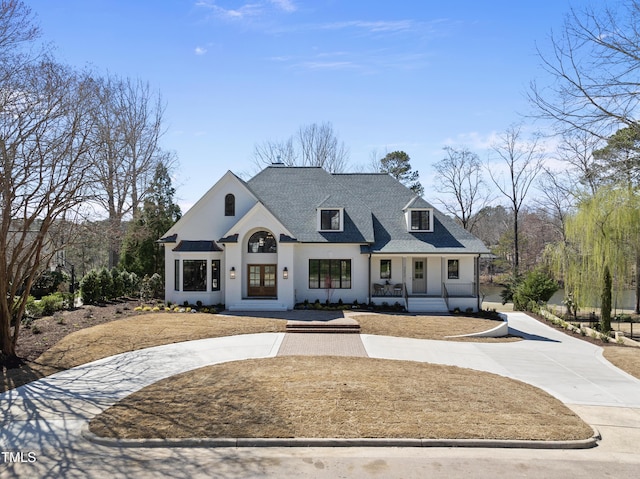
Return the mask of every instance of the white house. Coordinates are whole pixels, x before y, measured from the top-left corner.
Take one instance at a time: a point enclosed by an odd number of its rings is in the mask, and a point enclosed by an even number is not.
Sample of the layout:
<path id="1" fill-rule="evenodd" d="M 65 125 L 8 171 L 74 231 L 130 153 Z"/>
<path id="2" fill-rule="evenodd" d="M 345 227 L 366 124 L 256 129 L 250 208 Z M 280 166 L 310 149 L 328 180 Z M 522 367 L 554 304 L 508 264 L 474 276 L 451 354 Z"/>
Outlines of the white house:
<path id="1" fill-rule="evenodd" d="M 482 242 L 388 174 L 331 174 L 318 167 L 290 167 L 271 165 L 246 182 L 229 171 L 159 240 L 165 245 L 165 300 L 175 303 L 225 304 L 228 310 L 287 310 L 304 301 L 398 303 L 413 312 L 479 309 L 478 258 L 489 251 Z"/>

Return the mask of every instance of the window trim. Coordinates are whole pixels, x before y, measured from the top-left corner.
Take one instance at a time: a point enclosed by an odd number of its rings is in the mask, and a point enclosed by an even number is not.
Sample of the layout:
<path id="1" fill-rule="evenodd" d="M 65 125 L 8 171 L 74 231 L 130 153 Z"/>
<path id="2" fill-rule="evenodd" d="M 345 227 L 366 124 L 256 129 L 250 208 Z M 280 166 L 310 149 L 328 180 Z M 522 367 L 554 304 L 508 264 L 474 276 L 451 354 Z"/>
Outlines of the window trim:
<path id="1" fill-rule="evenodd" d="M 452 280 L 456 280 L 460 279 L 460 260 L 458 259 L 447 259 L 447 279 Z M 455 278 L 452 274 L 451 265 L 454 264 L 455 262 Z"/>
<path id="2" fill-rule="evenodd" d="M 433 210 L 429 208 L 416 208 L 408 210 L 407 217 L 407 227 L 409 232 L 432 232 L 434 219 L 433 218 Z M 418 228 L 413 229 L 413 219 L 414 213 L 427 213 L 427 225 L 422 225 L 418 224 Z M 420 228 L 420 226 L 426 226 L 426 229 Z"/>
<path id="3" fill-rule="evenodd" d="M 258 230 L 250 235 L 247 241 L 247 253 L 256 254 L 266 253 L 269 254 L 274 254 L 278 252 L 278 246 L 277 241 L 275 237 L 270 231 L 264 230 Z M 266 239 L 270 238 L 273 242 L 273 249 L 265 251 L 265 248 L 268 244 Z M 264 234 L 264 238 L 260 238 L 253 241 L 253 243 L 257 245 L 254 252 L 252 245 L 252 239 L 260 234 Z M 260 245 L 260 241 L 263 241 L 262 245 Z"/>
<path id="4" fill-rule="evenodd" d="M 390 280 L 392 277 L 392 260 L 390 259 L 380 259 L 380 266 L 379 264 L 380 270 L 380 279 L 386 280 Z M 383 275 L 383 264 L 388 264 L 388 270 L 385 272 L 388 274 Z"/>
<path id="5" fill-rule="evenodd" d="M 351 259 L 326 259 L 310 258 L 308 265 L 308 287 L 310 290 L 319 289 L 352 289 L 352 270 Z M 327 270 L 328 265 L 328 278 L 322 279 L 322 273 Z M 317 277 L 312 277 L 312 269 L 317 270 Z M 313 262 L 317 262 L 317 266 L 312 268 Z M 337 287 L 335 284 L 337 281 Z"/>
<path id="6" fill-rule="evenodd" d="M 174 262 L 174 291 L 180 291 L 181 282 L 180 281 L 180 267 L 181 263 L 180 259 L 175 259 Z"/>
<path id="7" fill-rule="evenodd" d="M 231 193 L 229 193 L 225 196 L 224 205 L 224 212 L 225 216 L 235 217 L 235 195 Z"/>
<path id="8" fill-rule="evenodd" d="M 208 261 L 205 259 L 182 259 L 182 267 L 183 271 L 182 278 L 182 291 L 189 292 L 207 292 L 207 273 Z M 185 279 L 187 279 L 186 267 L 188 263 L 204 263 L 204 277 L 201 284 L 195 284 L 192 286 L 187 287 L 185 284 Z M 197 288 L 197 286 L 202 286 L 202 288 Z M 192 271 L 188 271 L 189 273 Z"/>
<path id="9" fill-rule="evenodd" d="M 211 291 L 221 291 L 221 284 L 220 286 L 221 279 L 221 260 L 217 259 L 213 259 L 210 264 L 211 278 L 210 283 Z M 214 281 L 216 282 L 217 286 L 214 286 Z"/>
<path id="10" fill-rule="evenodd" d="M 318 208 L 317 212 L 317 228 L 319 232 L 342 232 L 344 229 L 344 208 L 337 208 Z M 338 222 L 339 220 L 338 228 L 334 229 L 333 228 L 327 229 L 322 228 L 322 220 L 323 212 L 330 212 L 334 211 L 338 213 Z"/>

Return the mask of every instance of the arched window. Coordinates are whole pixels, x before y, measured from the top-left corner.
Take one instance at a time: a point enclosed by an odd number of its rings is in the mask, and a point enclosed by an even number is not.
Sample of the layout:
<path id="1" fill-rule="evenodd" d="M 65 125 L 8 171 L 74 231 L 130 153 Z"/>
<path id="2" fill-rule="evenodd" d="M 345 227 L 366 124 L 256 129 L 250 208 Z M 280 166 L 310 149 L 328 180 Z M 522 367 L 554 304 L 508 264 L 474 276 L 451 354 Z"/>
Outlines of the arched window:
<path id="1" fill-rule="evenodd" d="M 258 231 L 252 235 L 249 239 L 248 244 L 248 253 L 277 253 L 277 244 L 275 239 L 272 234 L 266 231 Z"/>
<path id="2" fill-rule="evenodd" d="M 225 196 L 225 216 L 235 216 L 235 197 L 234 195 L 230 193 Z"/>

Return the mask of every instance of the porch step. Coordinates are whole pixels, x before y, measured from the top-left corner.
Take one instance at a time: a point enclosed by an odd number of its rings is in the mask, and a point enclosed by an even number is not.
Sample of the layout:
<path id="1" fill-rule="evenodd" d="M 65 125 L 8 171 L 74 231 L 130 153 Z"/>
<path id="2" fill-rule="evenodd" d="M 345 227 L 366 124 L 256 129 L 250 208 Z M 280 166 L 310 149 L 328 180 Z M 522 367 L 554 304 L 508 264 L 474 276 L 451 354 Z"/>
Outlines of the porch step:
<path id="1" fill-rule="evenodd" d="M 299 321 L 291 320 L 287 322 L 286 329 L 286 333 L 323 333 L 356 334 L 360 334 L 360 326 L 355 320 L 347 318 L 342 318 L 326 321 Z"/>
<path id="2" fill-rule="evenodd" d="M 274 300 L 245 300 L 232 304 L 227 307 L 228 310 L 233 312 L 252 311 L 252 312 L 259 311 L 287 311 L 288 309 L 286 305 Z"/>
<path id="3" fill-rule="evenodd" d="M 449 311 L 446 303 L 443 298 L 435 297 L 408 297 L 408 303 L 407 310 L 412 313 L 416 312 L 435 313 L 448 313 Z"/>

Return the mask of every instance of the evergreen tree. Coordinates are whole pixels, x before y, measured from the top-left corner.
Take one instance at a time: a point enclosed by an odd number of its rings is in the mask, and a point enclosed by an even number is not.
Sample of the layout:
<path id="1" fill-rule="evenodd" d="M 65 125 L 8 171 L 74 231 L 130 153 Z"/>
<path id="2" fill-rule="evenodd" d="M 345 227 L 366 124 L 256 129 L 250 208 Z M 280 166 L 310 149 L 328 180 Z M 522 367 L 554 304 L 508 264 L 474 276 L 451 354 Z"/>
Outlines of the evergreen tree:
<path id="1" fill-rule="evenodd" d="M 612 280 L 608 265 L 605 265 L 603 273 L 603 286 L 601 300 L 601 312 L 600 331 L 607 334 L 611 329 L 612 292 Z"/>
<path id="2" fill-rule="evenodd" d="M 142 211 L 138 212 L 130 224 L 122 249 L 120 264 L 122 268 L 135 273 L 139 276 L 151 275 L 155 273 L 164 274 L 164 250 L 156 242 L 181 216 L 180 208 L 174 201 L 175 191 L 167 167 L 162 163 L 158 163 L 151 187 L 151 192 L 144 203 Z"/>
<path id="3" fill-rule="evenodd" d="M 387 173 L 394 177 L 414 192 L 416 195 L 421 196 L 424 194 L 424 189 L 419 180 L 419 174 L 417 170 L 413 172 L 410 162 L 410 157 L 405 151 L 395 151 L 388 154 L 380 160 L 379 171 L 383 173 Z"/>
<path id="4" fill-rule="evenodd" d="M 595 171 L 599 178 L 609 184 L 622 184 L 630 186 L 636 186 L 640 185 L 640 129 L 628 127 L 619 130 L 608 138 L 606 146 L 593 152 Z"/>

